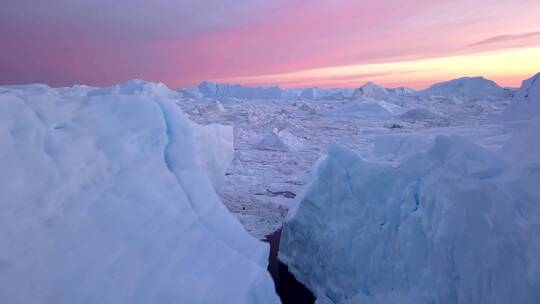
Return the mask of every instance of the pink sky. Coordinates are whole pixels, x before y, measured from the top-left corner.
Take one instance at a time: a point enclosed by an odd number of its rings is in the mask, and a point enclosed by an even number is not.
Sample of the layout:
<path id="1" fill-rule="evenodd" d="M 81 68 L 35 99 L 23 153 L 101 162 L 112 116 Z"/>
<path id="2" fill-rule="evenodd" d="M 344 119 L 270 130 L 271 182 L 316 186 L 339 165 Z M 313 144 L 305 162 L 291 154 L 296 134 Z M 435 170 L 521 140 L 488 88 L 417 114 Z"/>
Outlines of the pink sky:
<path id="1" fill-rule="evenodd" d="M 162 81 L 171 87 L 193 86 L 204 80 L 232 81 L 249 84 L 293 86 L 357 86 L 372 78 L 384 85 L 406 85 L 418 87 L 461 73 L 482 73 L 503 85 L 514 86 L 534 72 L 540 71 L 535 48 L 540 45 L 540 0 L 508 1 L 471 0 L 439 1 L 416 0 L 412 1 L 304 0 L 225 0 L 91 1 L 54 0 L 39 2 L 22 0 L 5 5 L 0 13 L 0 84 L 40 82 L 56 86 L 83 83 L 93 85 L 106 85 L 134 78 Z M 495 52 L 508 54 L 477 68 L 470 66 L 473 57 Z M 354 74 L 327 73 L 319 75 L 303 71 L 317 71 L 321 68 L 344 67 L 355 66 Z M 520 60 L 518 68 L 509 69 L 514 53 L 522 49 L 532 49 L 519 56 L 531 56 L 531 60 Z M 465 56 L 467 60 L 438 61 L 431 66 L 421 60 Z M 381 70 L 369 65 L 395 63 Z M 447 61 L 465 67 L 461 70 L 445 65 Z"/>

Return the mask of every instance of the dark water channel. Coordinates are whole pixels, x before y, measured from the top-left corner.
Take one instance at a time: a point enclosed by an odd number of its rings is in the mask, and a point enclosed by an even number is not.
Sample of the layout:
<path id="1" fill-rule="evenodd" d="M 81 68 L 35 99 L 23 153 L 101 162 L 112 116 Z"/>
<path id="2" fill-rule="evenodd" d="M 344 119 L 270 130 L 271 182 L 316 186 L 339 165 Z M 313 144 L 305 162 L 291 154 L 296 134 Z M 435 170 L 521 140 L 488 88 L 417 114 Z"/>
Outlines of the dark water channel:
<path id="1" fill-rule="evenodd" d="M 268 270 L 270 273 L 274 281 L 277 293 L 281 299 L 283 304 L 311 304 L 315 302 L 315 297 L 307 288 L 298 281 L 295 278 L 288 270 L 287 266 L 279 261 L 277 257 L 278 255 L 279 245 L 281 234 L 281 229 L 280 229 L 269 235 L 264 240 L 270 244 L 270 250 Z"/>

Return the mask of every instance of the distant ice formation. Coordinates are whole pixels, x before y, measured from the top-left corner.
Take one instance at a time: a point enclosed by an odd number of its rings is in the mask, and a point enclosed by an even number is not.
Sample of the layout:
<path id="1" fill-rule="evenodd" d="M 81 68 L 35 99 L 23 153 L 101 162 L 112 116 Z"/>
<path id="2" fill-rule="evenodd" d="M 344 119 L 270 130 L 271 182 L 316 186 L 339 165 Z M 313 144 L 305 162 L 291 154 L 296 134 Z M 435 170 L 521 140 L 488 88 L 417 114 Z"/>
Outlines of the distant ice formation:
<path id="1" fill-rule="evenodd" d="M 341 89 L 337 88 L 333 89 L 324 89 L 315 87 L 313 88 L 305 88 L 299 96 L 298 99 L 303 100 L 339 100 L 350 99 L 353 93 L 353 89 Z"/>
<path id="2" fill-rule="evenodd" d="M 365 98 L 369 98 L 377 100 L 390 100 L 398 97 L 407 95 L 416 92 L 412 89 L 404 87 L 392 88 L 386 88 L 379 86 L 372 82 L 367 82 L 355 91 L 352 97 L 354 99 Z"/>
<path id="3" fill-rule="evenodd" d="M 258 99 L 265 100 L 277 100 L 289 97 L 295 98 L 293 96 L 289 96 L 286 91 L 276 86 L 272 87 L 251 87 L 234 84 L 227 84 L 215 83 L 204 81 L 198 87 L 200 93 L 207 97 L 218 98 Z"/>
<path id="4" fill-rule="evenodd" d="M 473 99 L 488 98 L 499 98 L 503 97 L 507 94 L 505 90 L 494 82 L 483 77 L 464 77 L 456 79 L 448 81 L 437 83 L 422 91 L 417 92 L 422 95 L 439 95 L 449 97 L 453 97 Z"/>

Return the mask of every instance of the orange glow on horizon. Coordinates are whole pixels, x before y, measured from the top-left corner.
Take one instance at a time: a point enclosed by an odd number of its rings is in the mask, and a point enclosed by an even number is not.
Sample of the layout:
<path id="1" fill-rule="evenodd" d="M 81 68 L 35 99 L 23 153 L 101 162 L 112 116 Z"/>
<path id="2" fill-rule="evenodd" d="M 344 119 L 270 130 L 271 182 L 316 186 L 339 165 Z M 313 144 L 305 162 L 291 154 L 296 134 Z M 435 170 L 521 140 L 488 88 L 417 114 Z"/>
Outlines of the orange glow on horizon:
<path id="1" fill-rule="evenodd" d="M 482 76 L 495 81 L 501 86 L 510 87 L 517 87 L 521 86 L 521 81 L 540 71 L 540 46 L 523 48 L 507 49 L 498 51 L 454 56 L 412 60 L 406 60 L 384 63 L 351 65 L 303 70 L 287 73 L 216 79 L 212 80 L 219 82 L 238 83 L 246 85 L 277 85 L 287 88 L 314 87 L 357 87 L 369 80 L 388 87 L 401 86 L 407 86 L 417 89 L 424 88 L 435 82 L 448 80 L 465 76 Z"/>

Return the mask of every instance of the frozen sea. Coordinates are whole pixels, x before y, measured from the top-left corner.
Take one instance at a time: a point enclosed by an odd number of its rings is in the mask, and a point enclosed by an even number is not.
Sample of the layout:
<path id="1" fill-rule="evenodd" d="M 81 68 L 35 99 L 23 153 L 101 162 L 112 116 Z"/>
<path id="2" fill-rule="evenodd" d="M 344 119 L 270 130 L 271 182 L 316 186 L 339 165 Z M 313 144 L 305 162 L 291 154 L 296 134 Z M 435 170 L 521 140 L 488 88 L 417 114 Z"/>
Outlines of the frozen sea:
<path id="1" fill-rule="evenodd" d="M 500 121 L 499 116 L 510 102 L 510 97 L 490 98 L 467 98 L 452 96 L 430 95 L 424 96 L 412 94 L 408 96 L 393 97 L 385 101 L 366 98 L 358 100 L 344 99 L 300 100 L 296 99 L 274 100 L 223 98 L 179 98 L 177 103 L 192 120 L 202 124 L 216 123 L 234 126 L 234 159 L 226 174 L 224 186 L 218 192 L 225 205 L 238 217 L 249 233 L 260 239 L 280 228 L 289 208 L 295 204 L 295 198 L 307 183 L 307 177 L 313 164 L 327 152 L 329 142 L 335 142 L 356 151 L 368 159 L 379 159 L 372 152 L 374 140 L 384 135 L 397 136 L 411 134 L 419 134 L 428 138 L 440 134 L 456 134 L 470 139 L 491 150 L 497 150 L 508 137 L 514 126 Z M 398 161 L 387 156 L 379 160 L 385 162 Z"/>

